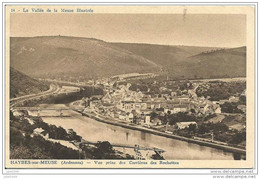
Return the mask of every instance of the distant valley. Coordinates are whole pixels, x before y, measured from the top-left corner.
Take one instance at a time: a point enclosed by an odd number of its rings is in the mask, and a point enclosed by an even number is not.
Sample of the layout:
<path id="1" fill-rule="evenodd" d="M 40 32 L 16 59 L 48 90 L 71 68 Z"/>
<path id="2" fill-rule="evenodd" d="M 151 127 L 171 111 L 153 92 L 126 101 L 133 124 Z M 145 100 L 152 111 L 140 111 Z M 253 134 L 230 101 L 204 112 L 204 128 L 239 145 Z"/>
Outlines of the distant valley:
<path id="1" fill-rule="evenodd" d="M 170 46 L 162 45 L 140 44 L 117 43 L 113 43 L 113 45 L 123 48 L 148 59 L 157 64 L 162 66 L 167 75 L 171 76 L 173 78 L 183 79 L 206 78 L 236 77 L 246 77 L 246 47 L 232 48 L 201 47 L 185 46 Z"/>

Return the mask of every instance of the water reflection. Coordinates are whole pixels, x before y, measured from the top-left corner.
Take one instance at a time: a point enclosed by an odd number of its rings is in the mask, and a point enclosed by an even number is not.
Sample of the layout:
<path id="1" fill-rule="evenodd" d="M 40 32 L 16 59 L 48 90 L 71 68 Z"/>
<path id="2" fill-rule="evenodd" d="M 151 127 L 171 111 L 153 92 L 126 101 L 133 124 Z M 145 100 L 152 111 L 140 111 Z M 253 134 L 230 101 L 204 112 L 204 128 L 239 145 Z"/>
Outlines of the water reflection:
<path id="1" fill-rule="evenodd" d="M 241 156 L 242 158 L 241 154 L 237 153 L 235 153 L 233 154 L 234 160 L 241 160 Z"/>
<path id="2" fill-rule="evenodd" d="M 190 143 L 183 141 L 173 139 L 155 135 L 135 130 L 128 129 L 117 126 L 114 126 L 99 122 L 96 121 L 87 117 L 83 116 L 76 112 L 69 111 L 71 118 L 43 117 L 44 121 L 50 124 L 61 126 L 66 129 L 72 128 L 74 130 L 81 136 L 85 139 L 91 141 L 108 141 L 113 144 L 133 145 L 131 146 L 137 145 L 145 147 L 153 147 L 162 149 L 166 151 L 164 154 L 164 158 L 170 160 L 175 160 L 180 159 L 185 160 L 212 160 L 210 159 L 219 160 L 233 160 L 239 158 L 237 155 L 217 149 Z"/>
<path id="3" fill-rule="evenodd" d="M 128 137 L 129 133 L 127 131 L 126 133 L 126 141 L 128 141 Z"/>
<path id="4" fill-rule="evenodd" d="M 146 139 L 146 133 L 141 131 L 141 139 L 144 140 Z"/>

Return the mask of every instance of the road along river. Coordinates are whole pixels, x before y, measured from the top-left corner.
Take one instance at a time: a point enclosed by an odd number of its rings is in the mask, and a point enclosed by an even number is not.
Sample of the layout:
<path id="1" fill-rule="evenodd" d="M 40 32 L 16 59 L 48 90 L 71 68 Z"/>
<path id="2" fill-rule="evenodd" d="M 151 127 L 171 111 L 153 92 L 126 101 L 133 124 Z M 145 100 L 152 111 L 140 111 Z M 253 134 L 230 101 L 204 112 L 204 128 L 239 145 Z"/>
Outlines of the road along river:
<path id="1" fill-rule="evenodd" d="M 234 160 L 234 154 L 230 152 L 226 152 L 222 150 L 200 145 L 178 140 L 147 133 L 141 131 L 129 129 L 100 122 L 85 116 L 83 116 L 79 113 L 71 110 L 64 111 L 62 115 L 71 117 L 58 117 L 59 113 L 58 111 L 44 111 L 44 109 L 41 113 L 42 118 L 44 122 L 58 126 L 60 126 L 66 129 L 71 129 L 71 128 L 86 140 L 93 142 L 100 141 L 108 141 L 113 144 L 134 145 L 139 145 L 143 147 L 153 147 L 162 149 L 166 151 L 163 155 L 165 159 L 170 160 L 230 160 Z M 50 104 L 41 106 L 46 108 L 61 107 L 65 107 L 65 105 L 60 104 L 56 105 Z M 29 112 L 33 115 L 37 115 L 36 112 Z"/>

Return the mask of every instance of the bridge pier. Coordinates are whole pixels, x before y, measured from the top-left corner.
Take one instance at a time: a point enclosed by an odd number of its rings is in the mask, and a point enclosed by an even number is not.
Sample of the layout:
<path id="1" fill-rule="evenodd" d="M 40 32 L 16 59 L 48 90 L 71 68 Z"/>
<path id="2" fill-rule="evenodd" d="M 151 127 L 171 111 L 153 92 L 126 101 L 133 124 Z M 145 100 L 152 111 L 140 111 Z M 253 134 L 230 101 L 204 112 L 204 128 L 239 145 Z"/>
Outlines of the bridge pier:
<path id="1" fill-rule="evenodd" d="M 140 151 L 139 150 L 135 150 L 136 156 L 134 157 L 138 160 L 142 160 L 143 158 L 143 157 Z"/>
<path id="2" fill-rule="evenodd" d="M 40 110 L 37 110 L 37 115 L 39 118 L 40 114 Z"/>
<path id="3" fill-rule="evenodd" d="M 143 158 L 143 157 L 140 151 L 139 150 L 139 146 L 137 145 L 135 145 L 134 150 L 136 155 L 135 156 L 136 159 L 138 160 L 142 160 Z"/>
<path id="4" fill-rule="evenodd" d="M 60 116 L 61 117 L 63 117 L 63 113 L 61 109 L 59 110 Z"/>

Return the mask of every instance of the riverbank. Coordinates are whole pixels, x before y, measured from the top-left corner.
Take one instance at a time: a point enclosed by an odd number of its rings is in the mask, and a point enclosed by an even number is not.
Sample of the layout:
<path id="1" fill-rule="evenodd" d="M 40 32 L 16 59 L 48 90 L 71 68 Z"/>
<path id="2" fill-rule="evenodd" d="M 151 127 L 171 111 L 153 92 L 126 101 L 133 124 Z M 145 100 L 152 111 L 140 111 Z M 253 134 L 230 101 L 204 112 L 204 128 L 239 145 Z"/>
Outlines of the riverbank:
<path id="1" fill-rule="evenodd" d="M 103 119 L 93 114 L 80 112 L 75 110 L 77 112 L 84 116 L 86 116 L 95 120 L 101 122 L 108 124 L 122 127 L 134 130 L 136 130 L 144 132 L 165 137 L 179 140 L 197 144 L 200 145 L 211 147 L 229 152 L 241 154 L 246 155 L 246 150 L 230 146 L 222 145 L 214 143 L 212 143 L 204 141 L 197 140 L 190 138 L 185 137 L 172 134 L 170 134 L 162 132 L 147 128 L 136 126 L 131 125 L 117 122 L 118 121 L 114 121 Z"/>

